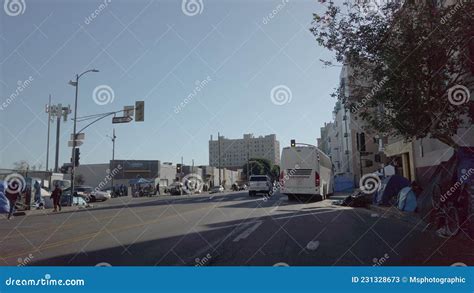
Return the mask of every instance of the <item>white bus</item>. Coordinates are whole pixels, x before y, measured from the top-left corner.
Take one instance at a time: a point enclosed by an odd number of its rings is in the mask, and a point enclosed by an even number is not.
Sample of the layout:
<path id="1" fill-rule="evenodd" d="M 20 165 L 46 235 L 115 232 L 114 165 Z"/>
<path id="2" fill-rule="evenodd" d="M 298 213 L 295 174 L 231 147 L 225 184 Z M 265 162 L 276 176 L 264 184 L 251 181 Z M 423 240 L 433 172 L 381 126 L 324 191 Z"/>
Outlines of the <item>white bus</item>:
<path id="1" fill-rule="evenodd" d="M 289 200 L 293 200 L 297 198 L 315 199 L 324 200 L 333 194 L 334 190 L 334 185 L 333 166 L 330 158 L 315 146 L 306 144 L 296 144 L 293 140 L 291 146 L 283 148 L 281 159 L 280 192 L 287 195 Z"/>

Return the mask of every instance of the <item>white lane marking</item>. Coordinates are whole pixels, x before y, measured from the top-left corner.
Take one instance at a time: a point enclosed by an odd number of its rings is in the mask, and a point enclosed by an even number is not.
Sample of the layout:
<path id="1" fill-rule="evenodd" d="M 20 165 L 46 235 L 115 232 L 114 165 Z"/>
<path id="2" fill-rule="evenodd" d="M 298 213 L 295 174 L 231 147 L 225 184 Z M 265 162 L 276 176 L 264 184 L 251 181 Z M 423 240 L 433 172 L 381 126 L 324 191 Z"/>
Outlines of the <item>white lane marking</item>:
<path id="1" fill-rule="evenodd" d="M 262 223 L 261 221 L 254 224 L 254 225 L 245 230 L 234 239 L 233 242 L 237 242 L 243 239 L 245 239 L 259 227 Z"/>
<path id="2" fill-rule="evenodd" d="M 278 217 L 273 217 L 273 220 L 279 220 L 291 218 L 302 217 L 314 215 L 324 214 L 329 213 L 338 212 L 336 211 L 341 211 L 341 209 L 332 209 L 334 210 L 324 211 L 318 212 L 293 215 Z M 295 212 L 297 212 L 296 210 Z"/>

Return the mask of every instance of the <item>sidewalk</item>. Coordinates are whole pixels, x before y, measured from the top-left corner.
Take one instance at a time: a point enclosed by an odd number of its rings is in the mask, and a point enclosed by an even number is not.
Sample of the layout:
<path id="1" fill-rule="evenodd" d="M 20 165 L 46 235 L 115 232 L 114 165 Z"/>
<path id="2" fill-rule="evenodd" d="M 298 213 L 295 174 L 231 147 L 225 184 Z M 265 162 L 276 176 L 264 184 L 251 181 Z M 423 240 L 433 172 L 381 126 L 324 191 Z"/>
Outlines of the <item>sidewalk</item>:
<path id="1" fill-rule="evenodd" d="M 77 210 L 87 209 L 91 209 L 95 207 L 92 204 L 88 206 L 70 206 L 62 207 L 62 210 L 59 212 L 53 212 L 53 208 L 39 209 L 24 210 L 20 211 L 16 211 L 13 215 L 13 217 L 20 217 L 38 215 L 47 215 L 56 214 L 64 212 L 69 212 Z"/>
<path id="2" fill-rule="evenodd" d="M 415 225 L 420 225 L 425 228 L 428 224 L 422 219 L 421 219 L 420 215 L 414 212 L 407 212 L 399 210 L 396 206 L 381 206 L 373 204 L 368 207 L 368 209 L 374 212 L 374 217 L 376 215 L 380 217 L 391 218 L 395 218 L 402 221 Z"/>

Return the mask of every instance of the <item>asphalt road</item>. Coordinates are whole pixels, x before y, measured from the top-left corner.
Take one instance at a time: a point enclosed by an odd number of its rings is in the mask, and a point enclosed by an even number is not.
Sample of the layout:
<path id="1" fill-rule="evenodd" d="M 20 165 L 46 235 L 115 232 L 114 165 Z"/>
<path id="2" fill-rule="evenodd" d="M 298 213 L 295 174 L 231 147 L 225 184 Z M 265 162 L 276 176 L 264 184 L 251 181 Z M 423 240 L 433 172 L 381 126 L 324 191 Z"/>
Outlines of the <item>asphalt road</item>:
<path id="1" fill-rule="evenodd" d="M 219 265 L 290 265 L 450 265 L 457 262 L 474 265 L 474 256 L 471 248 L 455 240 L 440 238 L 430 231 L 423 231 L 424 225 L 416 225 L 362 208 L 341 207 L 332 204 L 332 199 L 318 202 L 304 203 L 289 201 L 286 196 L 277 194 L 270 198 L 250 197 L 245 191 L 215 195 L 165 196 L 149 198 L 115 198 L 103 203 L 97 203 L 90 209 L 72 209 L 57 213 L 46 212 L 0 221 L 0 265 L 147 265 L 185 265 L 190 266 Z"/>

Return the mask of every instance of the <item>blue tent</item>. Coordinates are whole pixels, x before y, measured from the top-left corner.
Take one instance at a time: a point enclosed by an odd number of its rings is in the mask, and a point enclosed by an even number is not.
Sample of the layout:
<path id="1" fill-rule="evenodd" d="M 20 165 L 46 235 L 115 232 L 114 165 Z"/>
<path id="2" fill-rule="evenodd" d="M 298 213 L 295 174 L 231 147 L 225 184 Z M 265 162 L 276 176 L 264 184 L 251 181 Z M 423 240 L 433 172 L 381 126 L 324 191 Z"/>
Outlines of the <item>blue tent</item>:
<path id="1" fill-rule="evenodd" d="M 417 199 L 416 195 L 413 190 L 409 187 L 405 187 L 399 192 L 398 199 L 398 206 L 399 210 L 410 212 L 414 212 L 416 210 L 417 206 Z"/>
<path id="2" fill-rule="evenodd" d="M 396 198 L 401 189 L 410 185 L 410 181 L 404 177 L 399 175 L 393 175 L 387 177 L 383 179 L 380 190 L 375 193 L 375 197 L 374 199 L 376 204 L 381 205 L 391 205 L 391 199 L 395 197 Z"/>

